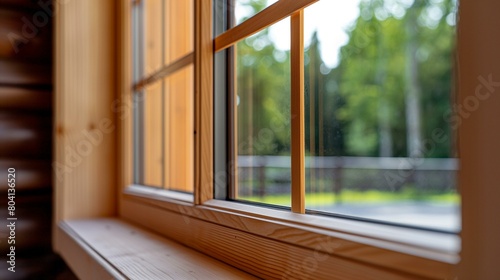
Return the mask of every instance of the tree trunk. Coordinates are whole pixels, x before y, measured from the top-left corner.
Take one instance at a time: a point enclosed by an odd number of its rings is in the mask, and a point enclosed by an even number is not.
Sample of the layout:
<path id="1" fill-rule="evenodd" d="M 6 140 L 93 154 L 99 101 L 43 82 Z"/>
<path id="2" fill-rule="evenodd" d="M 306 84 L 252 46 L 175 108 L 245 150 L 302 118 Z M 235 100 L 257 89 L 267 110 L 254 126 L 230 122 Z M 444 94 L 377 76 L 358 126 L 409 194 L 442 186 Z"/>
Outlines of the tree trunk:
<path id="1" fill-rule="evenodd" d="M 415 1 L 411 8 L 407 10 L 406 27 L 407 38 L 406 53 L 405 82 L 406 88 L 406 99 L 405 97 L 406 109 L 407 137 L 407 155 L 410 157 L 422 157 L 421 115 L 420 102 L 421 91 L 418 74 L 418 61 L 416 56 L 418 45 L 418 33 L 417 26 L 418 6 L 421 1 L 415 0 Z"/>
<path id="2" fill-rule="evenodd" d="M 377 36 L 378 54 L 376 71 L 375 76 L 375 82 L 378 87 L 380 91 L 380 94 L 378 102 L 378 124 L 380 136 L 379 143 L 379 156 L 384 157 L 392 157 L 393 153 L 393 141 L 391 128 L 390 111 L 390 107 L 387 96 L 385 91 L 384 86 L 386 75 L 386 68 L 385 70 L 386 59 L 385 52 L 383 44 L 383 40 L 381 32 L 378 32 Z"/>

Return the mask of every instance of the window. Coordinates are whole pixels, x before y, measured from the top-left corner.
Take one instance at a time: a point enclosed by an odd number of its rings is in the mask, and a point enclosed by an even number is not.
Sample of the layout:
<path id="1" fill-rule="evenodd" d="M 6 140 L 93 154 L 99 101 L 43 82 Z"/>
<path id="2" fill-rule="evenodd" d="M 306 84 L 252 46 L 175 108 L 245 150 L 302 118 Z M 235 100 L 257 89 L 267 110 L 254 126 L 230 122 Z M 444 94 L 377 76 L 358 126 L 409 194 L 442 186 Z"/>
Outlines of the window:
<path id="1" fill-rule="evenodd" d="M 278 154 L 282 156 L 282 164 L 271 171 L 279 181 L 292 182 L 291 188 L 286 184 L 282 185 L 283 199 L 274 204 L 291 207 L 294 212 L 304 213 L 304 156 L 303 139 L 294 134 L 304 130 L 303 118 L 290 118 L 290 115 L 302 116 L 303 106 L 303 8 L 315 1 L 278 1 L 261 11 L 267 5 L 267 1 L 236 1 L 228 5 L 228 30 L 215 38 L 215 52 L 226 51 L 226 62 L 229 68 L 229 82 L 227 87 L 230 105 L 227 109 L 230 121 L 227 125 L 230 132 L 228 145 L 230 153 L 226 167 L 231 176 L 231 187 L 227 194 L 229 199 L 257 200 L 253 195 L 253 189 L 258 189 L 259 195 L 264 196 L 266 188 L 263 182 L 266 170 L 260 167 L 266 160 L 262 155 L 269 154 Z M 292 39 L 287 51 L 273 52 L 269 35 L 274 27 L 283 24 L 290 27 L 288 33 L 292 35 Z M 231 23 L 235 21 L 232 7 L 241 13 L 241 5 L 247 3 L 248 13 L 256 15 L 232 28 Z M 273 118 L 274 124 L 280 128 L 280 133 L 269 128 L 268 118 Z M 265 69 L 265 72 L 255 70 Z M 280 91 L 273 90 L 280 87 Z M 241 18 L 235 20 L 242 22 Z M 276 55 L 280 61 L 275 60 Z"/>
<path id="2" fill-rule="evenodd" d="M 328 1 L 303 0 L 253 1 L 162 1 L 144 0 L 133 2 L 130 11 L 133 16 L 132 81 L 133 117 L 124 121 L 123 128 L 133 136 L 132 141 L 123 138 L 122 150 L 130 162 L 133 178 L 123 180 L 124 189 L 120 202 L 120 215 L 187 245 L 261 277 L 279 277 L 298 272 L 289 262 L 302 263 L 304 254 L 310 254 L 316 268 L 309 273 L 298 267 L 299 273 L 328 276 L 339 269 L 351 274 L 357 269 L 343 268 L 348 262 L 342 258 L 353 258 L 360 262 L 359 267 L 372 267 L 382 278 L 395 276 L 386 269 L 394 269 L 392 260 L 402 258 L 409 262 L 415 261 L 437 269 L 426 271 L 404 265 L 396 271 L 427 277 L 451 275 L 450 267 L 457 262 L 458 236 L 381 224 L 373 224 L 323 215 L 311 215 L 305 211 L 319 210 L 312 199 L 321 185 L 333 183 L 318 176 L 312 177 L 317 148 L 312 148 L 310 135 L 325 134 L 322 130 L 312 131 L 310 124 L 318 128 L 324 125 L 306 116 L 320 115 L 311 111 L 310 87 L 326 87 L 327 83 L 311 82 L 311 70 L 322 74 L 335 71 L 313 60 L 310 35 L 305 28 L 308 21 L 307 11 Z M 389 251 L 390 258 L 370 258 L 370 254 L 361 256 L 350 250 L 351 246 L 360 246 L 376 254 Z M 267 251 L 264 259 L 255 254 L 247 256 L 244 251 L 256 245 Z M 317 258 L 317 251 L 329 255 L 327 262 Z M 242 248 L 242 252 L 226 248 Z M 252 262 L 241 261 L 248 257 Z M 292 259 L 282 259 L 283 254 Z"/>

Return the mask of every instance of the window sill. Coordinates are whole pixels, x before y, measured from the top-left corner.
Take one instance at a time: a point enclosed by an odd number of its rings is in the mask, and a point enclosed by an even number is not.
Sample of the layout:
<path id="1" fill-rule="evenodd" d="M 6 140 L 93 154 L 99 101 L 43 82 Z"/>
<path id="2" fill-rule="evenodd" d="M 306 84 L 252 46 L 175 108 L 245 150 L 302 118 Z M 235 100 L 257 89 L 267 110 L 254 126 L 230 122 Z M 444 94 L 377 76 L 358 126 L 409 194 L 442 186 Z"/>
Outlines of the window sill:
<path id="1" fill-rule="evenodd" d="M 98 219 L 76 220 L 59 222 L 58 231 L 57 247 L 61 255 L 79 278 L 84 279 L 255 279 L 254 277 L 230 266 L 172 241 L 115 218 L 102 218 Z"/>
<path id="2" fill-rule="evenodd" d="M 455 266 L 459 260 L 458 254 L 460 239 L 455 235 L 423 231 L 335 218 L 295 214 L 290 212 L 225 201 L 211 200 L 199 206 L 166 195 L 151 194 L 147 187 L 133 186 L 124 191 L 121 208 L 122 216 L 170 238 L 255 275 L 266 278 L 280 278 L 287 273 L 322 276 L 343 275 L 355 276 L 358 270 L 372 270 L 374 279 L 410 279 L 421 277 L 436 279 L 453 279 Z M 259 248 L 266 253 L 264 258 L 248 253 L 255 248 Z M 171 221 L 166 225 L 155 218 L 160 216 Z M 221 247 L 238 249 L 227 250 Z M 308 266 L 315 267 L 311 272 Z M 283 259 L 283 255 L 287 255 L 287 259 Z M 243 262 L 236 261 L 243 258 Z"/>

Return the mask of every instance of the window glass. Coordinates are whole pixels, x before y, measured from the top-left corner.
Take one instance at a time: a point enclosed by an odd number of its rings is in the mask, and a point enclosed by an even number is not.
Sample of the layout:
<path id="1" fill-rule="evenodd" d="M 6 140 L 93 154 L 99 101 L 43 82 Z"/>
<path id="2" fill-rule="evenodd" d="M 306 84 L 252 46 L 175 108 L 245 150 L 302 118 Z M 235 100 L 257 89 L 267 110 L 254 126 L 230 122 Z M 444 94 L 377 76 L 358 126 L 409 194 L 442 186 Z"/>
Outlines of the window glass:
<path id="1" fill-rule="evenodd" d="M 341 1 L 319 1 L 305 9 L 305 67 L 306 185 L 306 209 L 366 218 L 387 222 L 450 231 L 459 231 L 459 196 L 456 179 L 457 167 L 456 130 L 452 129 L 449 119 L 452 101 L 455 97 L 453 62 L 455 46 L 455 20 L 456 2 L 451 0 L 420 1 L 392 0 L 371 0 Z"/>
<path id="2" fill-rule="evenodd" d="M 144 95 L 142 95 L 143 117 L 142 132 L 143 130 L 143 145 L 142 149 L 143 161 L 143 184 L 148 186 L 163 187 L 163 176 L 162 172 L 163 160 L 163 156 L 161 152 L 163 148 L 162 111 L 163 111 L 162 102 L 162 82 L 157 82 L 150 85 L 146 86 Z"/>
<path id="3" fill-rule="evenodd" d="M 144 75 L 148 76 L 159 70 L 162 66 L 163 47 L 162 26 L 162 19 L 163 15 L 162 13 L 163 1 L 159 0 L 146 0 L 142 3 L 144 12 L 142 17 L 144 29 L 139 36 L 143 36 L 144 41 L 142 46 L 144 50 Z"/>
<path id="4" fill-rule="evenodd" d="M 164 0 L 164 12 L 163 25 L 165 45 L 164 63 L 167 65 L 188 54 L 194 50 L 194 1 L 190 0 L 185 0 L 181 1 L 177 0 Z"/>
<path id="5" fill-rule="evenodd" d="M 236 44 L 236 91 L 237 95 L 236 118 L 238 170 L 237 191 L 238 199 L 284 206 L 290 206 L 290 77 L 289 40 L 279 44 L 271 39 L 278 33 L 290 34 L 289 23 L 289 17 L 272 26 Z"/>
<path id="6" fill-rule="evenodd" d="M 165 93 L 163 123 L 165 132 L 164 151 L 164 155 L 166 160 L 164 168 L 165 180 L 165 187 L 172 190 L 192 192 L 194 184 L 193 180 L 194 154 L 194 83 L 193 79 L 194 67 L 190 65 L 164 79 Z"/>
<path id="7" fill-rule="evenodd" d="M 271 5 L 277 2 L 279 0 L 233 0 L 234 11 L 235 13 L 236 25 L 242 22 L 256 14 Z"/>

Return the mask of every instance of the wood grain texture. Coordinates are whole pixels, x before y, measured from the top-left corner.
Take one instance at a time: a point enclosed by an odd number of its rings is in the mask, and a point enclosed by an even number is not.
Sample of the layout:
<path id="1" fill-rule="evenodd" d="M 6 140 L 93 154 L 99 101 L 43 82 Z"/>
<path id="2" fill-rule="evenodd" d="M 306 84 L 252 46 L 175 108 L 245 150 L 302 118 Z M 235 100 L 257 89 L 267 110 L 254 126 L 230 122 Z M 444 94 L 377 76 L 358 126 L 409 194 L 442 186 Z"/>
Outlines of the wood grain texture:
<path id="1" fill-rule="evenodd" d="M 358 279 L 362 280 L 375 279 L 427 279 L 427 278 L 369 265 L 350 259 L 346 259 L 339 256 L 288 244 L 257 236 L 251 233 L 233 229 L 220 225 L 168 211 L 163 211 L 159 208 L 125 199 L 122 203 L 125 217 L 130 220 L 149 229 L 160 233 L 181 243 L 261 278 L 268 279 L 296 278 L 305 279 Z M 333 240 L 323 244 L 332 252 L 345 245 Z M 167 223 L 155 223 L 156 217 L 160 217 L 170 222 Z"/>
<path id="2" fill-rule="evenodd" d="M 458 129 L 459 138 L 458 142 L 459 148 L 460 170 L 458 179 L 462 205 L 462 228 L 461 232 L 462 244 L 461 259 L 459 279 L 498 279 L 500 275 L 500 219 L 498 218 L 500 201 L 500 173 L 498 169 L 500 165 L 500 125 L 498 121 L 500 117 L 500 70 L 499 66 L 500 56 L 500 37 L 492 35 L 500 24 L 498 13 L 500 6 L 500 2 L 492 0 L 479 0 L 474 2 L 468 1 L 461 1 L 459 6 L 458 35 L 458 96 L 455 100 L 454 108 L 464 108 L 463 113 L 455 112 L 450 119 L 450 124 Z"/>
<path id="3" fill-rule="evenodd" d="M 216 260 L 172 241 L 117 219 L 97 219 L 93 220 L 82 220 L 66 221 L 65 225 L 77 234 L 78 238 L 85 243 L 90 245 L 92 249 L 123 275 L 130 279 L 256 279 L 251 276 Z"/>
<path id="4" fill-rule="evenodd" d="M 254 16 L 250 18 L 233 28 L 232 28 L 218 36 L 215 40 L 215 52 L 222 50 L 235 44 L 241 40 L 254 34 L 277 22 L 293 13 L 310 5 L 319 0 L 280 0 L 260 12 Z"/>
<path id="5" fill-rule="evenodd" d="M 71 227 L 64 222 L 61 222 L 56 228 L 58 237 L 57 241 L 60 248 L 59 253 L 71 269 L 78 277 L 80 279 L 86 280 L 101 279 L 105 280 L 108 279 L 128 279 L 121 274 L 111 265 L 97 253 L 83 240 L 79 236 Z"/>
<path id="6" fill-rule="evenodd" d="M 304 101 L 304 11 L 300 10 L 291 15 L 291 95 L 291 179 L 291 208 L 294 213 L 305 213 L 305 129 L 304 118 L 305 120 Z"/>
<path id="7" fill-rule="evenodd" d="M 195 203 L 200 204 L 208 200 L 213 198 L 213 107 L 213 56 L 212 25 L 212 0 L 195 0 L 195 133 Z"/>
<path id="8" fill-rule="evenodd" d="M 57 5 L 55 37 L 56 70 L 55 85 L 55 155 L 53 164 L 55 188 L 55 222 L 69 218 L 106 216 L 115 214 L 116 159 L 115 126 L 115 117 L 113 105 L 115 98 L 115 40 L 116 34 L 115 23 L 115 1 L 88 0 L 90 1 L 69 1 L 62 5 Z M 56 249 L 60 249 L 57 236 L 55 236 Z"/>
<path id="9" fill-rule="evenodd" d="M 135 191 L 133 196 L 125 195 L 127 200 L 157 207 L 167 213 L 176 213 L 181 215 L 184 222 L 176 225 L 180 228 L 184 227 L 188 230 L 198 227 L 190 223 L 192 219 L 197 219 L 253 235 L 260 238 L 273 241 L 280 244 L 305 248 L 319 254 L 330 254 L 391 270 L 397 270 L 431 279 L 439 279 L 452 278 L 453 272 L 453 264 L 458 261 L 442 249 L 431 248 L 415 244 L 411 244 L 411 240 L 419 239 L 428 240 L 443 240 L 442 236 L 434 234 L 424 234 L 406 229 L 393 228 L 386 226 L 372 225 L 328 218 L 324 218 L 320 221 L 314 221 L 314 216 L 305 216 L 288 212 L 222 201 L 208 201 L 206 206 L 193 207 L 190 203 L 182 202 L 175 198 L 169 198 L 156 192 L 149 195 L 143 193 L 142 198 L 138 196 L 139 192 Z M 161 226 L 161 221 L 157 222 L 151 221 L 150 227 L 154 230 Z M 122 209 L 122 214 L 137 210 L 133 209 Z M 329 224 L 334 225 L 334 230 L 321 226 Z M 205 245 L 210 248 L 219 244 Z M 260 248 L 265 245 L 254 245 Z M 145 216 L 153 213 L 145 212 Z M 155 212 L 157 216 L 162 212 Z M 403 237 L 397 240 L 396 236 Z M 305 221 L 311 222 L 306 225 Z"/>

